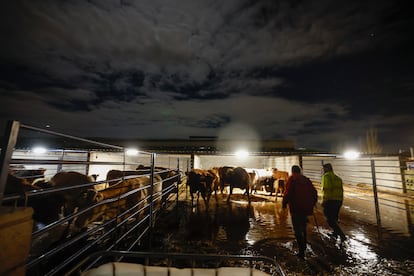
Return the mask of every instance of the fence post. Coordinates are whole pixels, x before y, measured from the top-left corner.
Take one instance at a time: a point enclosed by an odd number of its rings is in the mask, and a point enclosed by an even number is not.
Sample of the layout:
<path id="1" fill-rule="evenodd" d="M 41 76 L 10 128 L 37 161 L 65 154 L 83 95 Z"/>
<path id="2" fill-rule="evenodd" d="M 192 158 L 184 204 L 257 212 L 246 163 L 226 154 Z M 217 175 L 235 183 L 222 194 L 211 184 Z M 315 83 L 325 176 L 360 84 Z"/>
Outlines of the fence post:
<path id="1" fill-rule="evenodd" d="M 377 225 L 377 227 L 379 239 L 383 238 L 382 237 L 381 228 L 381 221 L 379 205 L 377 189 L 376 177 L 375 164 L 375 160 L 371 159 L 371 169 L 372 179 L 374 198 L 375 206 Z"/>
<path id="2" fill-rule="evenodd" d="M 179 186 L 181 181 L 180 166 L 180 159 L 178 156 L 177 161 L 177 170 L 178 176 L 177 181 L 177 185 L 176 192 L 177 190 L 176 201 L 176 205 L 178 208 L 179 196 Z"/>
<path id="3" fill-rule="evenodd" d="M 153 227 L 153 195 L 154 187 L 153 189 L 154 183 L 154 177 L 155 159 L 155 153 L 151 153 L 151 161 L 150 180 L 150 191 L 149 200 L 150 204 L 149 209 L 150 215 L 149 219 L 150 229 L 154 228 Z"/>
<path id="4" fill-rule="evenodd" d="M 399 159 L 400 169 L 402 185 L 403 193 L 406 194 L 407 192 L 407 186 L 406 175 L 405 175 L 407 167 L 406 166 L 405 159 L 401 156 L 403 155 L 399 155 Z"/>
<path id="5" fill-rule="evenodd" d="M 149 247 L 151 251 L 152 243 L 153 221 L 153 191 L 154 179 L 155 159 L 155 153 L 151 153 L 151 157 L 150 174 L 150 183 L 149 208 L 149 236 L 148 234 L 149 242 Z"/>
<path id="6" fill-rule="evenodd" d="M 0 205 L 1 205 L 3 198 L 8 176 L 9 167 L 13 152 L 14 148 L 16 144 L 20 126 L 20 123 L 17 121 L 9 121 L 6 129 L 5 136 L 1 149 L 0 162 L 1 167 L 0 168 Z"/>

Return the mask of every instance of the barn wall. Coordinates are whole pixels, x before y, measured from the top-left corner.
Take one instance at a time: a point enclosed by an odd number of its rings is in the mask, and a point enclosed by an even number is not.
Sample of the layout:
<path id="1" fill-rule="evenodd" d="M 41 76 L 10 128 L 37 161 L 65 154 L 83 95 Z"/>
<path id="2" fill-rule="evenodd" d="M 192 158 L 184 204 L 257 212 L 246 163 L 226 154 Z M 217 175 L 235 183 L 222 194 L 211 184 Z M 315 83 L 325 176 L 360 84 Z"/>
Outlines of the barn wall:
<path id="1" fill-rule="evenodd" d="M 243 159 L 232 155 L 198 155 L 197 158 L 197 162 L 195 162 L 195 168 L 208 169 L 213 167 L 228 166 L 239 166 L 245 168 L 264 169 L 268 169 L 277 168 L 278 170 L 290 172 L 291 165 L 299 165 L 299 156 L 295 155 L 289 156 L 249 156 Z"/>
<path id="2" fill-rule="evenodd" d="M 197 167 L 194 168 L 207 169 L 214 167 L 229 166 L 240 167 L 264 168 L 266 164 L 264 158 L 257 156 L 249 156 L 245 158 L 239 158 L 233 155 L 216 155 L 212 156 L 202 155 L 198 156 L 199 162 Z"/>
<path id="3" fill-rule="evenodd" d="M 126 156 L 121 152 L 107 152 L 93 151 L 89 153 L 85 151 L 50 151 L 43 154 L 37 154 L 27 150 L 14 150 L 12 159 L 33 159 L 33 164 L 24 164 L 25 169 L 33 169 L 46 168 L 45 177 L 50 178 L 59 171 L 63 170 L 98 175 L 97 181 L 105 180 L 107 172 L 111 169 L 128 170 L 134 170 L 140 164 L 147 165 L 151 164 L 151 154 L 141 153 L 136 156 Z M 315 182 L 320 182 L 321 176 L 321 164 L 329 162 L 333 164 L 334 170 L 343 179 L 346 184 L 355 185 L 365 185 L 372 186 L 371 159 L 362 157 L 356 160 L 348 160 L 340 157 L 330 156 L 303 156 L 302 161 L 303 173 Z M 284 171 L 290 172 L 291 166 L 299 164 L 299 155 L 277 156 L 249 156 L 243 159 L 237 157 L 233 155 L 194 155 L 194 167 L 205 169 L 222 166 L 240 166 L 246 168 L 267 170 L 273 168 Z M 403 184 L 400 165 L 400 161 L 398 156 L 374 157 L 375 167 L 375 177 L 378 189 L 386 191 L 402 192 Z M 191 167 L 189 154 L 155 154 L 155 166 L 171 168 L 179 168 L 184 171 Z M 60 164 L 39 164 L 34 160 L 77 161 L 88 162 L 88 156 L 91 164 Z M 104 164 L 108 162 L 113 164 Z"/>
<path id="4" fill-rule="evenodd" d="M 64 161 L 87 161 L 88 153 L 83 151 L 63 151 L 59 150 L 55 151 L 49 151 L 45 153 L 37 154 L 30 150 L 15 150 L 12 155 L 12 159 L 35 160 L 41 160 Z M 19 165 L 24 166 L 25 169 L 37 169 L 42 168 L 46 169 L 45 176 L 46 178 L 50 178 L 54 175 L 59 171 L 63 170 L 70 171 L 76 171 L 82 173 L 87 173 L 87 166 L 83 164 L 38 164 L 40 163 L 35 161 L 30 164 L 17 164 L 13 163 L 12 165 Z"/>
<path id="5" fill-rule="evenodd" d="M 187 170 L 190 166 L 190 161 L 191 157 L 190 154 L 156 154 L 155 162 L 156 166 L 174 169 L 175 168 L 179 167 L 180 170 L 187 171 Z"/>
<path id="6" fill-rule="evenodd" d="M 106 175 L 109 170 L 135 170 L 138 164 L 148 164 L 150 161 L 150 155 L 140 156 L 142 155 L 134 156 L 134 158 L 129 156 L 125 156 L 122 152 L 104 152 L 94 151 L 90 153 L 90 161 L 93 162 L 103 162 L 101 163 L 110 162 L 114 164 L 107 164 L 109 165 L 101 164 L 97 163 L 89 165 L 89 173 L 90 175 L 94 174 L 98 174 L 97 181 L 106 180 Z"/>
<path id="7" fill-rule="evenodd" d="M 299 155 L 291 155 L 287 156 L 281 156 L 269 157 L 268 161 L 269 161 L 268 167 L 272 168 L 276 168 L 281 171 L 285 171 L 289 173 L 289 175 L 291 171 L 291 167 L 294 165 L 300 165 L 299 159 Z"/>
<path id="8" fill-rule="evenodd" d="M 97 181 L 101 181 L 106 179 L 106 175 L 108 171 L 113 169 L 120 170 L 135 170 L 138 165 L 151 165 L 151 154 L 147 153 L 141 153 L 135 156 L 127 156 L 122 152 L 100 151 L 91 151 L 90 153 L 81 151 L 48 151 L 45 153 L 37 154 L 30 150 L 14 150 L 12 157 L 12 166 L 21 165 L 26 169 L 37 169 L 42 168 L 46 169 L 45 176 L 48 180 L 60 171 L 75 171 L 81 173 L 90 175 L 94 174 L 98 175 Z M 160 167 L 175 168 L 179 167 L 182 170 L 186 170 L 189 165 L 190 155 L 182 154 L 155 154 L 155 165 Z M 39 164 L 38 160 L 67 161 L 75 161 L 81 163 L 73 164 L 66 164 L 63 162 L 59 164 Z M 26 161 L 25 164 L 21 164 L 13 163 L 13 159 L 22 159 Z"/>

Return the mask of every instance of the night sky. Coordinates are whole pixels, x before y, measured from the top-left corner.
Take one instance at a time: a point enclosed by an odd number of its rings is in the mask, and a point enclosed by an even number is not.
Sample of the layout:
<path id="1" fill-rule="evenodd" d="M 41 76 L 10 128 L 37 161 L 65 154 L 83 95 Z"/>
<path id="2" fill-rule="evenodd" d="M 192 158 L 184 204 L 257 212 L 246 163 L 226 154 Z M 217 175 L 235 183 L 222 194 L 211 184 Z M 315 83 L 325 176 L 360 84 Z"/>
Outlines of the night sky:
<path id="1" fill-rule="evenodd" d="M 361 150 L 368 129 L 375 129 L 384 152 L 392 153 L 414 147 L 414 15 L 408 1 L 352 0 L 336 1 L 254 1 L 232 0 L 202 1 L 191 0 L 175 1 L 93 0 L 87 1 L 28 0 L 24 1 L 0 1 L 0 129 L 4 130 L 7 120 L 17 120 L 25 124 L 85 138 L 92 137 L 152 139 L 186 139 L 190 136 L 216 136 L 220 139 L 293 139 L 299 148 L 339 151 L 352 147 Z"/>

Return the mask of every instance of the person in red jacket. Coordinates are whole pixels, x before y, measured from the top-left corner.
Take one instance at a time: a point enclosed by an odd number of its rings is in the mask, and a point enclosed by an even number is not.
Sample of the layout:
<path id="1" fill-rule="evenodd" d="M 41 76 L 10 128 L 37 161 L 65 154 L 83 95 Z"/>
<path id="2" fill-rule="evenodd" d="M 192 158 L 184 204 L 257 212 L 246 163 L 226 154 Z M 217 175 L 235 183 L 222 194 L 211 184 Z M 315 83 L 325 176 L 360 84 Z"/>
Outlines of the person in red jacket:
<path id="1" fill-rule="evenodd" d="M 313 214 L 313 209 L 318 199 L 317 192 L 310 179 L 301 174 L 300 166 L 294 165 L 291 170 L 292 174 L 287 180 L 285 192 L 283 197 L 282 206 L 285 210 L 288 204 L 295 236 L 299 250 L 297 256 L 303 259 L 305 257 L 305 253 L 307 242 L 307 237 L 306 228 L 308 220 L 307 217 Z"/>

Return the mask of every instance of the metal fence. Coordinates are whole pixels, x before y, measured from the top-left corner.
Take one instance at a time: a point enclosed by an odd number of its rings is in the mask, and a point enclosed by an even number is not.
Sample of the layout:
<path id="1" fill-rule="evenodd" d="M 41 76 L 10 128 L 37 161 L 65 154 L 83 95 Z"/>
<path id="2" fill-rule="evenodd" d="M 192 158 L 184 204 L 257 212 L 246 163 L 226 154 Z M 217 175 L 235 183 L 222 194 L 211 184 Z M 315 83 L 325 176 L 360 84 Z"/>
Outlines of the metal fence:
<path id="1" fill-rule="evenodd" d="M 336 174 L 342 178 L 344 185 L 344 203 L 351 200 L 357 204 L 356 211 L 364 215 L 365 219 L 377 225 L 379 237 L 383 228 L 406 235 L 413 235 L 414 213 L 413 191 L 407 176 L 413 170 L 407 170 L 406 160 L 398 156 L 387 156 L 361 157 L 357 159 L 351 160 L 332 155 L 326 155 L 324 156 L 302 156 L 303 173 L 311 179 L 316 187 L 320 189 L 320 183 L 322 175 L 322 165 L 326 163 L 331 163 Z"/>
<path id="2" fill-rule="evenodd" d="M 183 192 L 181 181 L 182 174 L 180 167 L 183 161 L 176 157 L 168 158 L 168 167 L 160 167 L 155 153 L 140 151 L 138 156 L 128 156 L 125 148 L 71 136 L 29 126 L 13 121 L 9 125 L 1 152 L 0 200 L 2 209 L 12 212 L 29 206 L 34 209 L 33 217 L 38 217 L 52 212 L 54 216 L 48 217 L 47 223 L 35 223 L 33 229 L 27 229 L 31 235 L 29 253 L 11 267 L 3 267 L 1 272 L 7 273 L 22 266 L 28 275 L 60 275 L 80 259 L 97 250 L 124 250 L 129 251 L 141 243 L 148 242 L 146 238 L 151 239 L 151 231 L 159 211 L 178 200 L 179 192 Z M 36 154 L 27 150 L 16 150 L 15 145 L 22 131 L 31 131 L 48 135 L 63 137 L 102 148 L 107 150 L 96 151 L 55 149 Z M 132 175 L 124 174 L 112 180 L 113 183 L 126 183 L 135 179 L 148 179 L 143 185 L 129 186 L 122 192 L 115 192 L 116 196 L 97 201 L 88 201 L 88 205 L 74 205 L 72 209 L 67 208 L 70 203 L 68 198 L 78 203 L 82 200 L 87 200 L 91 192 L 95 196 L 103 193 L 110 184 L 105 178 L 106 172 L 114 168 L 123 172 L 130 170 L 137 171 Z M 101 180 L 73 183 L 63 186 L 37 186 L 49 182 L 53 176 L 62 171 L 71 171 L 86 175 L 102 172 Z M 18 176 L 20 193 L 5 194 L 11 172 L 32 171 L 40 168 L 45 172 L 42 178 L 33 183 L 33 176 Z M 99 211 L 105 216 L 89 221 L 90 215 L 96 215 Z M 77 225 L 81 218 L 88 222 L 82 230 Z M 146 169 L 137 170 L 138 165 Z"/>
<path id="3" fill-rule="evenodd" d="M 186 191 L 181 184 L 182 171 L 189 169 L 190 155 L 160 155 L 142 151 L 137 155 L 128 155 L 124 147 L 110 145 L 21 124 L 17 122 L 11 122 L 6 133 L 6 139 L 2 147 L 0 161 L 0 203 L 11 208 L 18 206 L 29 206 L 34 199 L 54 198 L 63 193 L 73 193 L 80 190 L 85 191 L 91 189 L 101 190 L 109 185 L 106 177 L 107 171 L 115 169 L 122 171 L 136 170 L 139 165 L 149 168 L 138 176 L 152 179 L 148 184 L 132 189 L 113 198 L 109 198 L 83 208 L 77 208 L 76 212 L 68 213 L 59 212 L 59 218 L 44 225 L 36 225 L 32 233 L 30 252 L 24 264 L 29 273 L 37 276 L 36 271 L 41 271 L 40 275 L 51 275 L 60 274 L 68 267 L 90 253 L 99 250 L 130 250 L 142 242 L 144 237 L 151 237 L 151 230 L 158 211 L 169 202 L 173 203 L 178 199 L 179 191 Z M 355 160 L 349 160 L 332 155 L 257 156 L 249 165 L 261 168 L 268 167 L 277 167 L 289 171 L 291 166 L 301 162 L 304 175 L 309 176 L 318 188 L 320 180 L 322 163 L 332 163 L 335 172 L 344 180 L 347 198 L 354 198 L 371 207 L 366 210 L 368 218 L 372 217 L 379 230 L 383 227 L 395 229 L 396 223 L 388 218 L 399 218 L 400 232 L 413 232 L 414 206 L 410 197 L 413 193 L 414 177 L 414 168 L 408 166 L 399 156 L 375 157 L 365 157 Z M 60 171 L 74 171 L 87 175 L 96 175 L 96 181 L 67 186 L 33 190 L 11 195 L 4 195 L 9 170 L 37 170 L 44 169 L 44 178 L 49 179 Z M 21 131 L 34 132 L 38 134 L 62 137 L 100 148 L 95 150 L 87 150 L 59 148 L 36 154 L 30 149 L 16 151 L 15 146 Z M 109 206 L 121 205 L 136 194 L 146 194 L 127 208 L 119 208 L 111 218 L 92 222 L 81 232 L 73 232 L 67 228 L 81 216 Z M 210 166 L 228 162 L 228 158 L 219 160 L 220 156 L 201 156 L 197 160 L 200 166 Z M 112 181 L 123 181 L 137 177 L 137 175 L 124 175 Z M 160 178 L 156 176 L 168 172 L 177 172 L 170 178 Z M 175 184 L 166 186 L 162 184 L 171 180 Z M 155 169 L 162 166 L 165 170 Z"/>
<path id="4" fill-rule="evenodd" d="M 203 272 L 202 268 L 217 268 L 225 266 L 251 268 L 249 269 L 238 269 L 236 273 L 234 270 L 227 272 L 231 275 L 236 275 L 237 273 L 255 275 L 254 269 L 258 269 L 272 275 L 277 275 L 284 276 L 285 274 L 277 261 L 268 257 L 263 256 L 241 255 L 234 255 L 204 254 L 152 252 L 132 252 L 110 251 L 104 251 L 100 252 L 96 252 L 88 256 L 74 267 L 70 272 L 79 274 L 82 273 L 82 266 L 97 258 L 105 258 L 103 264 L 127 259 L 136 262 L 143 263 L 147 266 L 152 265 L 156 265 L 158 269 L 159 275 L 169 275 L 169 269 L 161 270 L 160 267 L 187 268 L 187 270 L 179 269 L 179 275 L 185 275 L 202 274 L 211 275 L 211 269 Z M 188 268 L 200 268 L 197 273 Z M 137 275 L 140 272 L 135 271 Z M 217 275 L 217 271 L 213 272 Z M 132 273 L 130 269 L 128 271 Z"/>

